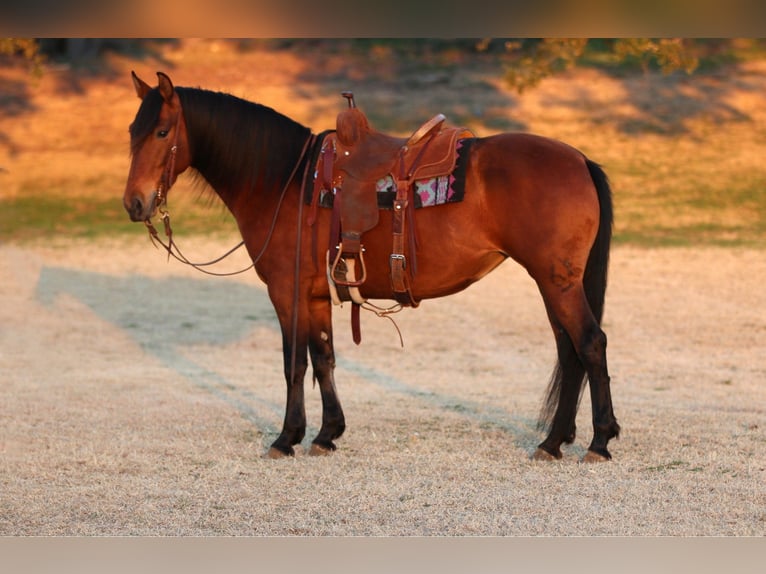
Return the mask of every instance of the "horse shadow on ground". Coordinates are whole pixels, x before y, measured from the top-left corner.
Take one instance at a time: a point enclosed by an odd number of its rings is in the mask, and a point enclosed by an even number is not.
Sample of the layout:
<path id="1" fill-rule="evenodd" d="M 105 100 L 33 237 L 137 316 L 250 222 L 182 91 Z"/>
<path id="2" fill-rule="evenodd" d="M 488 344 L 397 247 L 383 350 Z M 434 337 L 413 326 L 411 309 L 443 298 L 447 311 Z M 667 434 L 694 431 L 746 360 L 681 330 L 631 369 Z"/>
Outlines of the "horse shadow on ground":
<path id="1" fill-rule="evenodd" d="M 242 340 L 256 327 L 280 332 L 275 313 L 264 290 L 238 282 L 177 277 L 154 278 L 140 275 L 117 276 L 96 272 L 45 265 L 41 270 L 35 296 L 43 306 L 52 307 L 59 296 L 68 295 L 88 307 L 99 318 L 117 327 L 130 336 L 145 353 L 195 386 L 221 400 L 260 431 L 264 449 L 279 435 L 284 405 L 259 397 L 240 382 L 231 380 L 196 362 L 181 350 L 187 345 L 224 346 Z M 515 416 L 503 409 L 463 397 L 431 392 L 338 354 L 337 367 L 389 392 L 424 402 L 435 409 L 455 413 L 485 428 L 500 430 L 519 448 L 532 452 L 540 438 L 534 421 Z M 308 428 L 307 441 L 318 432 L 318 428 Z M 272 384 L 284 384 L 281 379 Z"/>

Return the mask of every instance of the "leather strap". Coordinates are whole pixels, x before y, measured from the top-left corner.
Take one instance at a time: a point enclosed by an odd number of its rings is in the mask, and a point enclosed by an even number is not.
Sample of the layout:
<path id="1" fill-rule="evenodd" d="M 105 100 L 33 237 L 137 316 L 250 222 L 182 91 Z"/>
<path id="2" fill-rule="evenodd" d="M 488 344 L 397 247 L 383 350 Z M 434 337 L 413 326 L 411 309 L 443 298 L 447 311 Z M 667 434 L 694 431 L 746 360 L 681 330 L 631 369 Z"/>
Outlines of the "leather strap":
<path id="1" fill-rule="evenodd" d="M 392 289 L 396 300 L 403 305 L 417 307 L 418 303 L 412 296 L 409 283 L 411 269 L 408 268 L 404 245 L 407 228 L 407 214 L 412 203 L 410 199 L 412 192 L 412 183 L 405 174 L 404 155 L 405 151 L 403 148 L 400 153 L 400 178 L 396 182 L 396 197 L 393 204 L 392 227 L 392 252 L 390 256 L 390 274 Z M 410 255 L 414 261 L 415 253 L 411 244 Z"/>
<path id="2" fill-rule="evenodd" d="M 361 343 L 360 312 L 361 305 L 357 303 L 352 303 L 351 313 L 351 317 L 352 337 L 355 344 L 358 345 Z"/>
<path id="3" fill-rule="evenodd" d="M 339 187 L 334 194 L 331 221 L 329 247 L 330 255 L 330 260 L 333 261 L 337 258 L 341 241 L 340 215 L 340 211 L 342 191 Z"/>

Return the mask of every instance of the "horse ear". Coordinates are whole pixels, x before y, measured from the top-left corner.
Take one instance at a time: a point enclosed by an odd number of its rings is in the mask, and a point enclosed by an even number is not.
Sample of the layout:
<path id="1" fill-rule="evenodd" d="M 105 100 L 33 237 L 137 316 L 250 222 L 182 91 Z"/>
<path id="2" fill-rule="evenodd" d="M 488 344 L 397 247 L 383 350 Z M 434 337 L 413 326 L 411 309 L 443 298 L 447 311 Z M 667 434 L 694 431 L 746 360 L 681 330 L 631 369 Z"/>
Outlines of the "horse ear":
<path id="1" fill-rule="evenodd" d="M 172 83 L 169 77 L 165 74 L 159 71 L 157 74 L 159 81 L 159 89 L 161 94 L 166 103 L 171 103 L 174 93 L 174 88 Z"/>
<path id="2" fill-rule="evenodd" d="M 151 89 L 151 87 L 138 77 L 134 71 L 131 72 L 134 86 L 138 97 L 143 100 L 146 95 Z"/>

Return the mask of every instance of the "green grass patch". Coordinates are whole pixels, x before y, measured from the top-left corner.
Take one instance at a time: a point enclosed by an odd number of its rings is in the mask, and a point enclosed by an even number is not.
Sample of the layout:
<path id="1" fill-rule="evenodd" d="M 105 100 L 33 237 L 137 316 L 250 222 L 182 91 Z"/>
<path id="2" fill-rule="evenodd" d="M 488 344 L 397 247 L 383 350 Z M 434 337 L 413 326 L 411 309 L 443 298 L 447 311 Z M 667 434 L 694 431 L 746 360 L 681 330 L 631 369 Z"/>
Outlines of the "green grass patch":
<path id="1" fill-rule="evenodd" d="M 139 223 L 131 222 L 122 204 L 121 196 L 97 196 L 69 197 L 61 190 L 33 191 L 28 190 L 22 195 L 0 201 L 0 240 L 20 242 L 46 240 L 62 237 L 75 238 L 97 238 L 110 236 L 146 234 L 145 227 Z M 237 228 L 233 218 L 219 202 L 211 203 L 205 200 L 199 200 L 179 194 L 178 198 L 171 197 L 170 208 L 174 234 L 214 234 L 237 233 Z M 155 224 L 162 234 L 161 222 L 157 217 Z"/>
<path id="2" fill-rule="evenodd" d="M 722 190 L 704 185 L 683 187 L 664 193 L 655 193 L 643 186 L 621 189 L 615 193 L 615 221 L 614 240 L 616 244 L 662 247 L 699 245 L 766 248 L 766 180 L 739 185 L 734 181 L 731 188 Z M 67 238 L 93 238 L 138 235 L 146 233 L 143 225 L 129 221 L 120 196 L 90 196 L 71 198 L 59 190 L 30 192 L 0 202 L 0 240 L 20 242 Z M 186 195 L 181 194 L 171 197 L 170 207 L 173 229 L 176 234 L 238 234 L 237 227 L 232 217 L 220 203 L 196 198 L 194 193 Z M 612 178 L 619 181 L 621 175 L 616 169 Z M 156 218 L 156 224 L 161 233 L 160 220 Z"/>
<path id="3" fill-rule="evenodd" d="M 615 242 L 651 247 L 699 245 L 766 248 L 766 173 L 756 167 L 740 170 L 731 169 L 723 162 L 717 162 L 708 157 L 693 158 L 687 157 L 677 158 L 672 154 L 674 138 L 668 138 L 662 145 L 667 146 L 666 153 L 657 153 L 654 157 L 655 165 L 639 165 L 641 160 L 611 166 L 610 176 L 614 183 Z"/>

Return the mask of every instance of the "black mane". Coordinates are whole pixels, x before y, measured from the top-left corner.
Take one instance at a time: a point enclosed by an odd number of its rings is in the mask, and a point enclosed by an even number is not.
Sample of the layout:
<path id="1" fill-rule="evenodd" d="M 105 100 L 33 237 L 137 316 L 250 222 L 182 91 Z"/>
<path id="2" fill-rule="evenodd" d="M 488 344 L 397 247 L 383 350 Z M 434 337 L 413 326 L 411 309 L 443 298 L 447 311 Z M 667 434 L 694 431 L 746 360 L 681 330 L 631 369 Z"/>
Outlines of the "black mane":
<path id="1" fill-rule="evenodd" d="M 186 124 L 192 161 L 191 165 L 215 191 L 261 188 L 266 190 L 281 186 L 293 170 L 303 147 L 311 133 L 310 129 L 266 106 L 248 101 L 228 94 L 200 89 L 176 87 L 180 99 Z M 156 87 L 146 95 L 130 128 L 132 152 L 155 129 L 162 103 L 162 98 Z"/>

